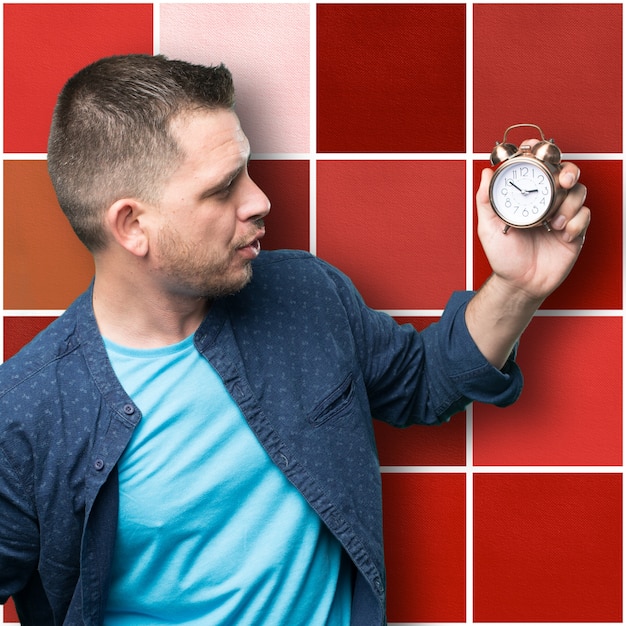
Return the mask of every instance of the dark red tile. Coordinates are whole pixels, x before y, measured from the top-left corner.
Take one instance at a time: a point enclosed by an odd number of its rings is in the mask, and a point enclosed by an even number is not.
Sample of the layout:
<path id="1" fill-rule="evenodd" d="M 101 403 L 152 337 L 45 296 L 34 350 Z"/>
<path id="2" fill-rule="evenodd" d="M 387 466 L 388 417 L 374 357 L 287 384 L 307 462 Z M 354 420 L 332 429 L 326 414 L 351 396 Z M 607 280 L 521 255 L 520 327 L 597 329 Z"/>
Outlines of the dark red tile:
<path id="1" fill-rule="evenodd" d="M 309 183 L 309 161 L 295 160 L 251 160 L 249 166 L 250 175 L 269 198 L 272 206 L 270 214 L 265 220 L 267 233 L 262 242 L 263 249 L 274 249 L 285 248 L 309 250 L 309 206 L 310 202 Z"/>
<path id="2" fill-rule="evenodd" d="M 465 147 L 465 6 L 444 4 L 322 4 L 317 6 L 317 147 L 319 152 L 463 152 Z"/>

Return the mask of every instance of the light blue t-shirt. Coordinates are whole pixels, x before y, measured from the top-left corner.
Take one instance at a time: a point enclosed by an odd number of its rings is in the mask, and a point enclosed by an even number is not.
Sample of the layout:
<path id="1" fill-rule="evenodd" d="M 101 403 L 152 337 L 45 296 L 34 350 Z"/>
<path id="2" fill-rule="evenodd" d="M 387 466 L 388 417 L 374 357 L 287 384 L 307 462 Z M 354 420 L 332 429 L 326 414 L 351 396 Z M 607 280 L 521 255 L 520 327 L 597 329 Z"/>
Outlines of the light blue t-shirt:
<path id="1" fill-rule="evenodd" d="M 191 337 L 178 344 L 157 349 L 134 350 L 105 341 L 117 377 L 144 415 L 119 463 L 120 501 L 119 524 L 112 569 L 113 578 L 106 611 L 105 626 L 203 625 L 346 626 L 350 621 L 351 589 L 350 565 L 340 545 L 303 498 L 268 457 L 211 365 L 196 351 Z"/>

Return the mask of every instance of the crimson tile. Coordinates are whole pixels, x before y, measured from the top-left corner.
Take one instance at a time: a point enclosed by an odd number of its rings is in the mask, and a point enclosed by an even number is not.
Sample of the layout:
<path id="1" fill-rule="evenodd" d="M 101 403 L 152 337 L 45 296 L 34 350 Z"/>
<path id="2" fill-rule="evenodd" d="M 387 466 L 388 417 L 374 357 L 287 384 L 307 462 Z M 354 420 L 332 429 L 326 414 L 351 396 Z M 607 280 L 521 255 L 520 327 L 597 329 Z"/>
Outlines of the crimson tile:
<path id="1" fill-rule="evenodd" d="M 12 599 L 10 599 L 4 607 L 4 623 L 9 623 L 18 622 L 18 618 L 16 610 Z"/>
<path id="2" fill-rule="evenodd" d="M 465 474 L 382 474 L 383 488 L 385 546 L 388 580 L 388 618 L 390 622 L 465 622 Z"/>
<path id="3" fill-rule="evenodd" d="M 3 355 L 5 361 L 15 354 L 41 331 L 49 325 L 55 318 L 53 317 L 27 316 L 29 317 L 4 317 L 4 350 Z"/>
<path id="4" fill-rule="evenodd" d="M 272 206 L 271 211 L 266 220 L 267 233 L 262 242 L 263 249 L 274 249 L 285 248 L 309 250 L 309 162 L 300 160 L 252 160 L 249 164 L 250 175 L 269 198 Z"/>
<path id="5" fill-rule="evenodd" d="M 465 6 L 444 4 L 321 4 L 317 6 L 317 148 L 321 152 L 464 152 L 465 143 Z"/>
<path id="6" fill-rule="evenodd" d="M 474 621 L 482 622 L 622 622 L 622 477 L 615 474 L 474 474 Z"/>
<path id="7" fill-rule="evenodd" d="M 417 426 L 406 428 L 396 428 L 375 420 L 374 426 L 380 462 L 382 466 L 460 466 L 466 464 L 466 431 L 465 414 L 461 413 L 453 417 L 450 422 L 442 425 L 429 427 Z M 439 318 L 415 318 L 397 317 L 396 321 L 401 324 L 410 323 L 420 331 L 431 323 L 436 322 Z"/>
<path id="8" fill-rule="evenodd" d="M 406 429 L 399 429 L 377 421 L 373 422 L 380 462 L 381 466 L 463 466 L 466 462 L 466 456 L 465 413 L 453 416 L 452 421 L 444 425 L 427 427 L 423 426 L 417 426 Z"/>

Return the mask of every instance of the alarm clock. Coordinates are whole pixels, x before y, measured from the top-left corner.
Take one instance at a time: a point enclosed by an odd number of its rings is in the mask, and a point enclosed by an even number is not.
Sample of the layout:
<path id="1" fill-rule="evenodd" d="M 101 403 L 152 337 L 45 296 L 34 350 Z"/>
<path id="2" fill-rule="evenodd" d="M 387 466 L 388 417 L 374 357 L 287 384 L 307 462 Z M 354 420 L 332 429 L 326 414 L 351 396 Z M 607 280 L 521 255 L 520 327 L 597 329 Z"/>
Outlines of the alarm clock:
<path id="1" fill-rule="evenodd" d="M 567 190 L 560 186 L 558 178 L 561 167 L 561 152 L 552 139 L 546 140 L 540 127 L 533 124 L 516 124 L 506 129 L 501 143 L 497 143 L 490 156 L 491 164 L 496 167 L 490 184 L 489 195 L 491 206 L 505 224 L 503 231 L 505 234 L 511 226 L 520 229 L 543 226 L 550 231 L 549 222 L 567 194 Z M 516 146 L 506 142 L 507 135 L 512 129 L 520 127 L 533 127 L 540 133 L 541 140 L 533 146 L 527 145 Z"/>

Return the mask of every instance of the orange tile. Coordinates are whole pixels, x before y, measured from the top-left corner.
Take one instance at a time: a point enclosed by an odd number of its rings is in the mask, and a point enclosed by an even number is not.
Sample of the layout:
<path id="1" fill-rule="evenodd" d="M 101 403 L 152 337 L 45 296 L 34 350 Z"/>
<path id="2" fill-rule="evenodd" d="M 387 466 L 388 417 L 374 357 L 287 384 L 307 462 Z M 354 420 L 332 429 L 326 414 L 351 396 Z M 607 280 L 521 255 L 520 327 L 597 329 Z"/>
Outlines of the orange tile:
<path id="1" fill-rule="evenodd" d="M 93 274 L 92 257 L 77 239 L 58 205 L 47 171 L 45 161 L 4 161 L 4 309 L 64 309 L 87 287 Z"/>

